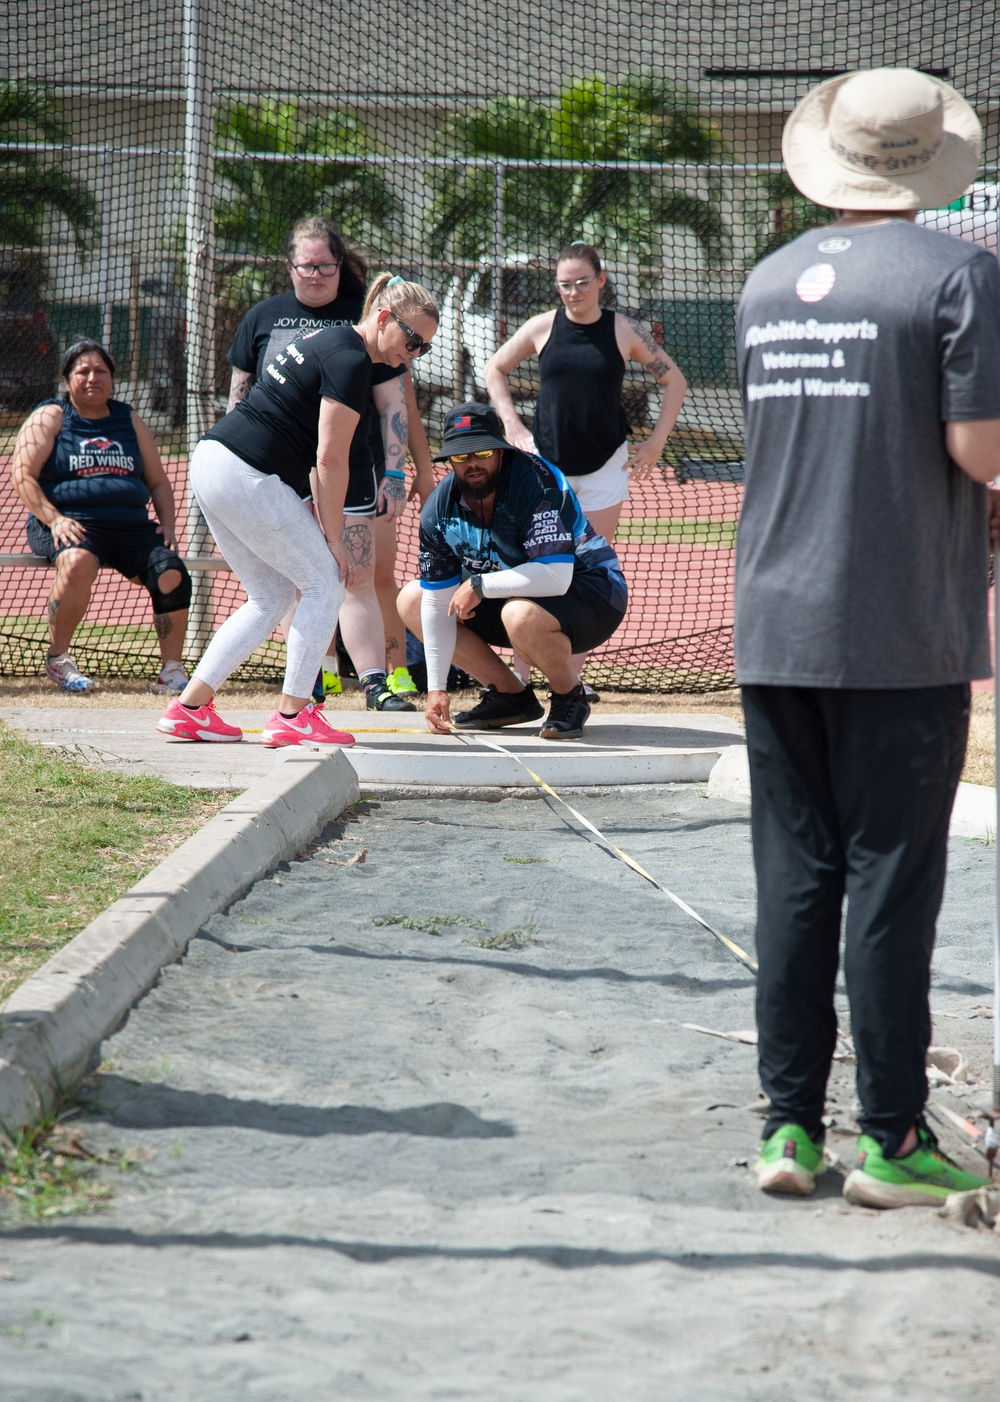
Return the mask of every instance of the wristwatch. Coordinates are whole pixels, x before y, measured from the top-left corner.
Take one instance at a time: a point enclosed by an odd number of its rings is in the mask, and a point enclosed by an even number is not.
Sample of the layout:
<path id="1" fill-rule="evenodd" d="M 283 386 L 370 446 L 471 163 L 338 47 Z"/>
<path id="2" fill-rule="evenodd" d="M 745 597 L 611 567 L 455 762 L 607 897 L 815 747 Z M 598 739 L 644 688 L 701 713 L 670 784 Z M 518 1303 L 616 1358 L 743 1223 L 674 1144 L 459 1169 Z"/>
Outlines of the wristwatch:
<path id="1" fill-rule="evenodd" d="M 469 582 L 473 592 L 479 600 L 483 600 L 484 596 L 482 586 L 482 573 L 475 573 L 470 576 Z"/>

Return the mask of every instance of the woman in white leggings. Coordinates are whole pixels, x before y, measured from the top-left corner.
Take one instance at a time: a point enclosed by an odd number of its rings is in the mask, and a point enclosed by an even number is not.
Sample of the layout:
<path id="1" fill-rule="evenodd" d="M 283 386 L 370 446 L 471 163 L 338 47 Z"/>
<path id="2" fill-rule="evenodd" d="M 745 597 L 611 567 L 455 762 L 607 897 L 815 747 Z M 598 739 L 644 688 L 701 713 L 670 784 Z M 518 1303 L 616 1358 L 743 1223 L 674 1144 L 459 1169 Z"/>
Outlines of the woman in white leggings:
<path id="1" fill-rule="evenodd" d="M 249 393 L 195 448 L 189 467 L 190 483 L 216 541 L 247 593 L 247 602 L 220 627 L 180 697 L 171 702 L 156 728 L 179 739 L 238 742 L 243 731 L 220 718 L 213 703 L 217 689 L 269 636 L 300 593 L 290 632 L 283 694 L 261 733 L 264 746 L 353 744 L 353 737 L 332 728 L 309 698 L 352 572 L 352 556 L 343 539 L 345 500 L 363 495 L 375 470 L 367 440 L 373 365 L 406 363 L 423 353 L 438 325 L 438 310 L 426 289 L 386 273 L 373 282 L 359 324 L 306 331 L 271 360 Z M 307 505 L 312 465 L 316 467 L 313 516 Z"/>

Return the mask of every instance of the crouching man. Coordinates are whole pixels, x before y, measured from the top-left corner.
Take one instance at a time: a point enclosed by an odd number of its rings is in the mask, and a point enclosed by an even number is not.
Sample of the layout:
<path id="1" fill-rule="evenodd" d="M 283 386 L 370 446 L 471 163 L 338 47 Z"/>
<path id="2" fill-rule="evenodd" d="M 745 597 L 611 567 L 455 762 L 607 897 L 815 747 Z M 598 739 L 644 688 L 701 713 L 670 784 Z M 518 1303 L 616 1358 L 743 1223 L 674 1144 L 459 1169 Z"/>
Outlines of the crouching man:
<path id="1" fill-rule="evenodd" d="M 607 642 L 623 620 L 628 591 L 614 550 L 591 528 L 562 472 L 535 456 L 516 449 L 503 439 L 501 422 L 491 406 L 468 402 L 448 415 L 439 461 L 447 461 L 451 469 L 424 504 L 420 529 L 420 579 L 403 587 L 398 608 L 408 628 L 423 640 L 427 664 L 428 692 L 425 714 L 430 731 L 445 734 L 451 726 L 446 680 L 452 660 L 484 685 L 479 705 L 454 717 L 455 727 L 471 730 L 498 728 L 538 720 L 544 712 L 530 681 L 526 686 L 493 649 L 512 648 L 549 681 L 552 702 L 540 734 L 545 739 L 578 739 L 591 711 L 571 657 Z"/>

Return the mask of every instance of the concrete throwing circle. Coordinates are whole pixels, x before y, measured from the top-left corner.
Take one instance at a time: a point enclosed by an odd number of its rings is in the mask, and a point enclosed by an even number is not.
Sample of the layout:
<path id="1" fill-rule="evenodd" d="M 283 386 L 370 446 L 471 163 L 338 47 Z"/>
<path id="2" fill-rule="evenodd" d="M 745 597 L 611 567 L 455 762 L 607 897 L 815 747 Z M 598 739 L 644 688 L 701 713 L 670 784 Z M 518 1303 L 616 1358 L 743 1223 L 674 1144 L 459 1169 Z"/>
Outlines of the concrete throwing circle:
<path id="1" fill-rule="evenodd" d="M 346 753 L 362 784 L 495 787 L 532 787 L 535 783 L 525 766 L 555 788 L 706 781 L 722 750 L 741 740 L 740 726 L 724 717 L 676 715 L 592 717 L 581 740 L 545 742 L 538 737 L 537 724 L 438 737 L 419 730 L 422 717 L 366 713 L 362 718 L 340 711 L 335 723 L 356 734 L 358 744 Z M 500 745 L 523 763 L 497 752 L 492 745 Z M 371 734 L 373 720 L 387 733 Z"/>

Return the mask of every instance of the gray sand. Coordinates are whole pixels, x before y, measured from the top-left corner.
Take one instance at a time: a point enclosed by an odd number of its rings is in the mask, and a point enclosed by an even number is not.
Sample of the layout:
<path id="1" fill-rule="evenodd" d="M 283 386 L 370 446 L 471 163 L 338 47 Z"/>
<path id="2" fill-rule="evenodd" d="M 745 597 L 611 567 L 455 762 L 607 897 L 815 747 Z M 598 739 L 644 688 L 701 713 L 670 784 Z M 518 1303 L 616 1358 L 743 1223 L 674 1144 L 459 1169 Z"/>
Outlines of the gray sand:
<path id="1" fill-rule="evenodd" d="M 951 1227 L 928 1209 L 879 1214 L 847 1207 L 836 1170 L 808 1202 L 761 1196 L 748 1169 L 759 1134 L 754 1048 L 687 1030 L 684 1021 L 725 1031 L 753 1028 L 753 977 L 647 883 L 570 827 L 545 801 L 376 803 L 330 828 L 308 857 L 277 873 L 208 927 L 108 1043 L 83 1136 L 94 1147 L 152 1151 L 143 1168 L 113 1178 L 118 1193 L 110 1211 L 46 1225 L 13 1227 L 0 1240 L 0 1394 L 5 1402 L 241 1402 L 245 1399 L 488 1399 L 492 1402 L 646 1402 L 793 1397 L 994 1400 L 1000 1385 L 1000 1238 Z M 752 952 L 753 886 L 745 812 L 682 787 L 577 799 L 584 812 L 653 873 Z M 956 840 L 936 965 L 935 1040 L 964 1050 L 981 1084 L 966 1094 L 937 1090 L 936 1101 L 961 1110 L 986 1098 L 992 1022 L 974 1011 L 989 1003 L 994 851 Z M 838 1064 L 831 1087 L 832 1148 L 850 1165 L 853 1067 Z M 461 917 L 433 932 L 373 921 L 394 914 Z M 475 943 L 517 928 L 524 947 L 504 950 Z M 944 1144 L 973 1170 L 983 1163 L 946 1132 Z M 336 865 L 364 847 L 364 864 Z"/>

